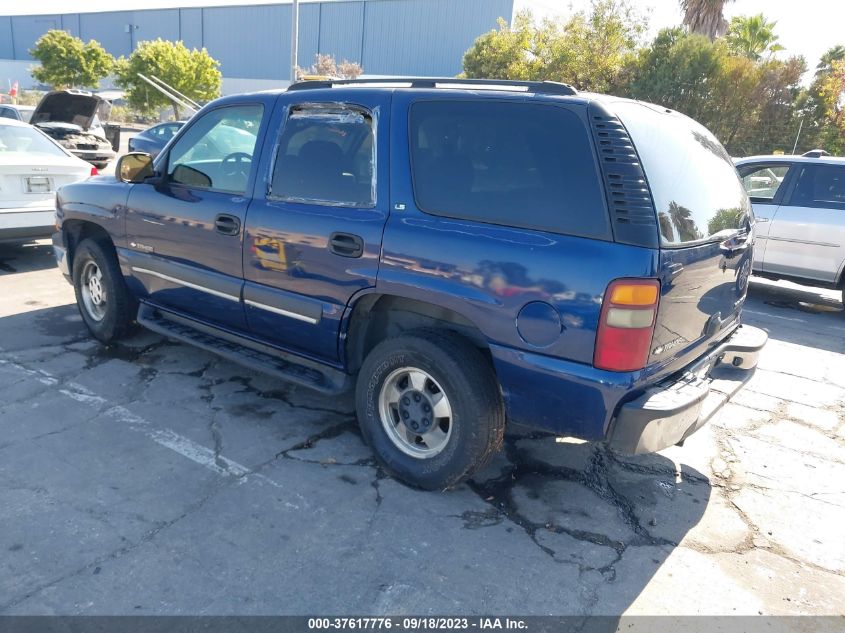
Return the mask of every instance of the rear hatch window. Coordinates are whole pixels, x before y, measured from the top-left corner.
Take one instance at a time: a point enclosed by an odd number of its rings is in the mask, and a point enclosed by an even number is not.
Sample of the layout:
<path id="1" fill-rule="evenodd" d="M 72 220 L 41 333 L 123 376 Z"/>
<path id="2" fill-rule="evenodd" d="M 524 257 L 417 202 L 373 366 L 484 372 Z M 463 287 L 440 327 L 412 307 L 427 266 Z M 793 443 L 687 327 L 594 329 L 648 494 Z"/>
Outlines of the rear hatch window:
<path id="1" fill-rule="evenodd" d="M 654 199 L 660 234 L 659 272 L 661 279 L 661 298 L 650 361 L 662 365 L 682 364 L 705 350 L 708 344 L 724 337 L 736 323 L 746 293 L 752 253 L 750 235 L 751 205 L 731 158 L 713 134 L 692 119 L 678 113 L 640 102 L 614 102 L 613 108 L 628 130 L 636 147 Z"/>

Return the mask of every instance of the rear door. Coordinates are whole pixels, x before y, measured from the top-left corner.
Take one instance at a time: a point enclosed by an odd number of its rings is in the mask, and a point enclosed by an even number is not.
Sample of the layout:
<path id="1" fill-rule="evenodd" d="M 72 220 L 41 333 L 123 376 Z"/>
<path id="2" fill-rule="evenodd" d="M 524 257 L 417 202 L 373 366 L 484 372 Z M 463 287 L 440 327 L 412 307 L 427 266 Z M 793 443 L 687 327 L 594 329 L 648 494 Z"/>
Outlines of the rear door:
<path id="1" fill-rule="evenodd" d="M 136 282 L 142 285 L 152 303 L 216 325 L 238 330 L 246 329 L 241 293 L 243 282 L 242 253 L 243 226 L 249 201 L 248 192 L 255 176 L 252 157 L 256 156 L 274 97 L 262 97 L 251 101 L 227 103 L 199 114 L 155 166 L 163 175 L 161 183 L 133 185 L 128 198 L 126 217 L 127 246 L 122 254 Z"/>
<path id="2" fill-rule="evenodd" d="M 340 100 L 335 90 L 314 92 L 300 91 L 282 94 L 272 126 L 274 143 L 267 146 L 262 159 L 262 173 L 270 174 L 265 182 L 259 183 L 246 222 L 244 258 L 244 298 L 248 323 L 253 333 L 284 348 L 331 362 L 338 360 L 338 333 L 343 310 L 354 293 L 375 285 L 384 226 L 388 213 L 388 153 L 390 92 L 355 90 L 353 99 Z"/>
<path id="3" fill-rule="evenodd" d="M 832 283 L 836 281 L 845 257 L 845 164 L 803 163 L 796 166 L 795 186 L 779 208 L 772 222 L 762 269 L 769 273 L 786 275 Z"/>
<path id="4" fill-rule="evenodd" d="M 755 243 L 753 261 L 753 270 L 762 271 L 769 233 L 776 214 L 792 175 L 790 171 L 793 163 L 783 162 L 756 162 L 741 165 L 737 168 L 752 204 L 755 223 Z"/>
<path id="5" fill-rule="evenodd" d="M 659 268 L 661 296 L 650 361 L 656 367 L 680 367 L 707 350 L 708 346 L 726 336 L 736 324 L 746 293 L 753 249 L 751 204 L 730 157 L 719 142 L 706 128 L 679 113 L 637 102 L 621 102 L 613 105 L 632 137 L 648 180 L 656 208 L 661 242 Z"/>

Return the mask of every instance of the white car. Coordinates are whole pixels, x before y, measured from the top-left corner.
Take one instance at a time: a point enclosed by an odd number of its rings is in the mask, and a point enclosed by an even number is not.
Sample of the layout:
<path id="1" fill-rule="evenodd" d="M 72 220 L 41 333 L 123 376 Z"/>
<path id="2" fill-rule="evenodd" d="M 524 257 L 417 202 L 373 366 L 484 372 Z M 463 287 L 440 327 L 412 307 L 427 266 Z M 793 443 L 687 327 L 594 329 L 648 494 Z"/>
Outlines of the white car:
<path id="1" fill-rule="evenodd" d="M 777 279 L 786 279 L 821 287 L 842 288 L 845 281 L 845 158 L 824 156 L 814 152 L 799 156 L 781 155 L 748 157 L 736 161 L 737 168 L 753 205 L 756 240 L 753 259 L 753 271 L 760 276 Z"/>
<path id="2" fill-rule="evenodd" d="M 98 172 L 90 164 L 74 156 L 33 126 L 13 119 L 0 118 L 0 242 L 21 241 L 50 236 L 54 229 L 55 221 L 55 191 L 62 185 L 86 179 Z"/>

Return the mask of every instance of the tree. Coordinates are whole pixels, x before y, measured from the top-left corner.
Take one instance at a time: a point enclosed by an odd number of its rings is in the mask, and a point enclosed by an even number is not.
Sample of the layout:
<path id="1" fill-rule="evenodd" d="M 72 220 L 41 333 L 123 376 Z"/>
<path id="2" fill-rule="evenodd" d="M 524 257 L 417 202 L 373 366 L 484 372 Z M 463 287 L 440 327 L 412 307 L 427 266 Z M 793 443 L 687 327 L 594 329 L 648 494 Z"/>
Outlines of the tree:
<path id="1" fill-rule="evenodd" d="M 816 68 L 816 75 L 829 72 L 832 70 L 833 62 L 845 59 L 845 46 L 841 45 L 837 45 L 827 50 L 822 56 L 819 63 Z"/>
<path id="2" fill-rule="evenodd" d="M 127 91 L 127 100 L 131 106 L 143 112 L 149 113 L 159 107 L 172 105 L 176 119 L 180 118 L 180 105 L 158 91 L 141 79 L 139 73 L 147 77 L 154 76 L 195 101 L 207 101 L 219 96 L 222 78 L 219 69 L 219 62 L 213 59 L 204 48 L 200 50 L 186 48 L 182 42 L 159 40 L 141 42 L 128 59 L 123 57 L 116 62 L 115 69 L 118 85 Z"/>
<path id="3" fill-rule="evenodd" d="M 836 60 L 831 63 L 830 71 L 824 74 L 820 81 L 818 89 L 826 119 L 822 129 L 822 141 L 825 148 L 832 153 L 838 155 L 842 154 L 845 149 L 845 60 Z"/>
<path id="4" fill-rule="evenodd" d="M 573 84 L 579 89 L 593 91 L 609 91 L 617 82 L 618 76 L 634 56 L 647 24 L 645 19 L 625 0 L 593 0 L 588 11 L 577 12 L 563 23 L 548 19 L 536 26 L 530 12 L 520 12 L 510 26 L 500 17 L 498 28 L 480 36 L 465 54 L 463 61 L 464 76 L 474 78 L 525 80 L 552 80 Z"/>
<path id="5" fill-rule="evenodd" d="M 726 40 L 731 51 L 755 61 L 760 60 L 764 53 L 773 53 L 785 49 L 776 41 L 780 38 L 773 32 L 777 22 L 766 20 L 763 13 L 751 16 L 737 16 L 732 19 L 726 35 Z"/>
<path id="6" fill-rule="evenodd" d="M 791 149 L 799 121 L 796 115 L 796 106 L 802 94 L 800 79 L 807 66 L 802 57 L 785 60 L 768 59 L 757 62 L 742 56 L 734 55 L 723 40 L 712 42 L 702 35 L 686 33 L 681 29 L 668 29 L 660 32 L 651 46 L 641 50 L 636 61 L 624 74 L 628 83 L 619 91 L 628 96 L 660 104 L 679 111 L 699 121 L 713 132 L 733 155 L 770 152 L 775 149 Z"/>
<path id="7" fill-rule="evenodd" d="M 516 15 L 511 26 L 502 18 L 498 18 L 498 28 L 479 36 L 463 57 L 464 76 L 471 78 L 479 78 L 525 80 L 534 79 L 537 74 L 537 68 L 541 63 L 542 57 L 539 53 L 540 38 L 534 25 L 530 11 L 524 11 Z"/>
<path id="8" fill-rule="evenodd" d="M 683 24 L 688 28 L 689 32 L 703 35 L 712 41 L 726 33 L 728 24 L 723 15 L 723 8 L 728 0 L 680 0 L 681 7 L 684 13 Z"/>
<path id="9" fill-rule="evenodd" d="M 363 70 L 360 64 L 344 59 L 341 63 L 337 63 L 332 55 L 316 53 L 315 57 L 315 61 L 308 70 L 297 67 L 297 78 L 307 75 L 327 76 L 335 78 L 354 79 L 362 74 Z"/>
<path id="10" fill-rule="evenodd" d="M 28 51 L 32 57 L 41 63 L 36 67 L 31 70 L 33 78 L 56 89 L 64 89 L 73 87 L 88 88 L 96 88 L 101 80 L 110 73 L 114 64 L 114 58 L 107 53 L 97 41 L 91 40 L 86 43 L 64 31 L 55 29 L 48 31 L 37 40 L 34 47 Z"/>

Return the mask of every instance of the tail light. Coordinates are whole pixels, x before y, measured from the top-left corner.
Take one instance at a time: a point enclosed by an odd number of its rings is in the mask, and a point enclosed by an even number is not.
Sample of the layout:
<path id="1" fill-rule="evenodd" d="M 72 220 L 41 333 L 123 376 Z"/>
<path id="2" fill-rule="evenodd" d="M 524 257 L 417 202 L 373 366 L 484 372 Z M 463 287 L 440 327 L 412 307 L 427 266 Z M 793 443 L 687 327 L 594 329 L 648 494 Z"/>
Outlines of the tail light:
<path id="1" fill-rule="evenodd" d="M 99 172 L 96 166 L 92 166 L 91 169 L 89 176 L 98 176 L 99 174 Z"/>
<path id="2" fill-rule="evenodd" d="M 647 362 L 655 324 L 660 292 L 659 282 L 654 279 L 620 279 L 610 282 L 605 295 L 597 334 L 593 365 L 598 368 L 613 371 L 632 371 L 642 369 Z"/>

